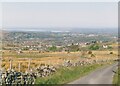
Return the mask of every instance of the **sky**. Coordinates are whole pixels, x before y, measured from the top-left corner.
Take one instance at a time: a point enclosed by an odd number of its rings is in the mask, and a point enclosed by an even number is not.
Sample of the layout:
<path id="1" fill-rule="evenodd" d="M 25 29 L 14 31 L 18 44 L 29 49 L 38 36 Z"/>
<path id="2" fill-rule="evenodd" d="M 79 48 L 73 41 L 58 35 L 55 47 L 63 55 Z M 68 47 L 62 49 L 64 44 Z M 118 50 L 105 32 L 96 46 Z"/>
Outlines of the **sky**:
<path id="1" fill-rule="evenodd" d="M 66 28 L 88 28 L 117 28 L 118 24 L 118 6 L 117 2 L 6 2 L 2 3 L 2 27 L 6 29 L 21 28 L 56 28 L 57 31 L 57 28 L 65 29 Z"/>

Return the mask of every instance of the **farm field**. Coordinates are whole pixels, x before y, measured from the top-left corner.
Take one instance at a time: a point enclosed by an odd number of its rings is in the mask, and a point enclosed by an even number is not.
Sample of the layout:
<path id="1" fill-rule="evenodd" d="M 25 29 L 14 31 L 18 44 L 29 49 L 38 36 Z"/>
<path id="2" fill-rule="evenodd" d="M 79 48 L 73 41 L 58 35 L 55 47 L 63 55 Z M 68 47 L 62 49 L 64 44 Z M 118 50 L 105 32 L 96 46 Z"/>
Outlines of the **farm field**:
<path id="1" fill-rule="evenodd" d="M 31 63 L 30 67 L 33 68 L 34 68 L 40 65 L 41 64 L 53 65 L 55 66 L 65 64 L 63 63 L 67 60 L 71 60 L 73 62 L 77 62 L 79 60 L 89 60 L 87 61 L 96 60 L 112 60 L 117 59 L 118 52 L 116 51 L 118 50 L 114 50 L 112 51 L 113 50 L 99 51 L 101 50 L 96 51 L 92 51 L 93 56 L 94 55 L 92 58 L 91 54 L 88 54 L 88 51 L 85 51 L 85 54 L 83 58 L 82 55 L 82 51 L 80 52 L 81 51 L 77 52 L 69 52 L 71 53 L 63 52 L 50 52 L 40 53 L 37 51 L 33 51 L 29 52 L 27 51 L 23 51 L 23 53 L 18 54 L 14 52 L 10 52 L 6 50 L 2 52 L 5 52 L 2 55 L 3 59 L 2 57 L 2 66 L 6 69 L 7 69 L 11 66 L 9 65 L 10 61 L 9 61 L 11 58 L 12 62 L 12 67 L 17 70 L 18 70 L 19 62 L 21 65 L 21 71 L 25 71 L 28 67 L 29 59 L 31 62 Z M 113 54 L 110 54 L 111 51 Z"/>

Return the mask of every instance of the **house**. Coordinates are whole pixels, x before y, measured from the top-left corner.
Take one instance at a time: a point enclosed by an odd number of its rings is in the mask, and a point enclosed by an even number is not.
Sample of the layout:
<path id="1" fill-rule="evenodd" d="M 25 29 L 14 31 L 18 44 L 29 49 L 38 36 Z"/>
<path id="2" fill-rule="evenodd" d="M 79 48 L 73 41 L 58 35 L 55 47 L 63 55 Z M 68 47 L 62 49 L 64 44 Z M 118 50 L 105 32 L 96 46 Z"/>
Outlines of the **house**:
<path id="1" fill-rule="evenodd" d="M 109 47 L 106 45 L 101 46 L 105 49 Z"/>

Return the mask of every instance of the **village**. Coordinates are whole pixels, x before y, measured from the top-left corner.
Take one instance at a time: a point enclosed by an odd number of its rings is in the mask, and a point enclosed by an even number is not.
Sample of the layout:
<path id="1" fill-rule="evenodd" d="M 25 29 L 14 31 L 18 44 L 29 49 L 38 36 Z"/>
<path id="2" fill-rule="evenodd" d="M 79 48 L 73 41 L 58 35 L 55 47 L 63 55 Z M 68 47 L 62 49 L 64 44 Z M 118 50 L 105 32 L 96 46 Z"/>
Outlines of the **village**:
<path id="1" fill-rule="evenodd" d="M 103 34 L 90 34 L 92 33 L 86 34 L 77 33 L 65 32 L 61 33 L 63 32 L 32 32 L 34 33 L 30 32 L 5 32 L 4 31 L 3 36 L 2 43 L 3 41 L 2 48 L 4 50 L 11 50 L 11 51 L 13 50 L 19 53 L 22 51 L 26 50 L 31 51 L 37 51 L 48 52 L 55 49 L 55 51 L 61 51 L 59 52 L 63 51 L 68 50 L 68 48 L 74 45 L 74 46 L 78 46 L 78 48 L 82 48 L 83 46 L 83 48 L 96 43 L 101 45 L 99 46 L 103 48 L 108 48 L 109 42 L 115 43 L 116 42 L 117 44 L 117 35 Z"/>

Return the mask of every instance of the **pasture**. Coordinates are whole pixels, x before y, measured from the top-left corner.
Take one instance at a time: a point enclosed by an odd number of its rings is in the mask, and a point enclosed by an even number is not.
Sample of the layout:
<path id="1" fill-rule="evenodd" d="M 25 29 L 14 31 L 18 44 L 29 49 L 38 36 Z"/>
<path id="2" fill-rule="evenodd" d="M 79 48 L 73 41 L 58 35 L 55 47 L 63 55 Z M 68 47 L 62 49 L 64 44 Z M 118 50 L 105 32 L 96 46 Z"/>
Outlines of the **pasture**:
<path id="1" fill-rule="evenodd" d="M 2 66 L 5 70 L 9 68 L 10 68 L 10 59 L 12 62 L 12 68 L 16 70 L 20 69 L 19 68 L 19 64 L 21 68 L 22 73 L 23 72 L 26 72 L 24 71 L 28 69 L 28 65 L 29 66 L 31 67 L 29 68 L 35 68 L 39 66 L 40 64 L 44 64 L 58 66 L 62 64 L 67 60 L 72 60 L 70 61 L 75 62 L 79 60 L 91 61 L 92 60 L 113 60 L 117 58 L 118 56 L 118 51 L 116 50 L 102 50 L 92 51 L 91 55 L 90 53 L 89 55 L 88 51 L 83 51 L 73 52 L 67 53 L 69 52 L 47 52 L 39 53 L 39 51 L 22 51 L 22 53 L 19 53 L 19 54 L 14 51 L 4 50 L 3 49 L 2 58 Z M 30 62 L 30 65 L 29 64 Z"/>

